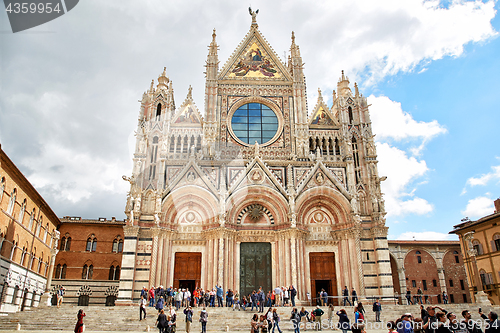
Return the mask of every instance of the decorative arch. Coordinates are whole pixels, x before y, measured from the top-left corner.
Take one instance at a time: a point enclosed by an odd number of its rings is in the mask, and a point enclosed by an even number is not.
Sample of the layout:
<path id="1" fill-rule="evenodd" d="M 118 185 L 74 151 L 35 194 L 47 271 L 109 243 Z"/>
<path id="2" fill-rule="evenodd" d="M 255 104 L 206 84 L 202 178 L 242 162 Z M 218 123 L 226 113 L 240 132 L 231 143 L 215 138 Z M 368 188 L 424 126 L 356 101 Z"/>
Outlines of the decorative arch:
<path id="1" fill-rule="evenodd" d="M 318 186 L 307 190 L 301 194 L 296 202 L 296 208 L 298 223 L 303 224 L 315 223 L 330 224 L 339 224 L 352 222 L 351 221 L 350 213 L 351 209 L 349 201 L 339 192 L 335 189 L 323 186 Z M 318 221 L 317 214 L 322 214 L 327 220 Z"/>
<path id="2" fill-rule="evenodd" d="M 217 198 L 210 192 L 204 188 L 194 185 L 190 185 L 181 187 L 171 192 L 163 199 L 162 206 L 162 210 L 163 214 L 162 219 L 162 223 L 174 224 L 183 223 L 191 223 L 210 224 L 214 222 L 219 213 L 218 211 L 219 203 Z"/>
<path id="3" fill-rule="evenodd" d="M 153 190 L 149 190 L 144 193 L 142 203 L 142 208 L 141 206 L 142 211 L 146 214 L 153 214 L 155 211 L 155 198 L 156 196 L 154 191 Z"/>
<path id="4" fill-rule="evenodd" d="M 229 200 L 228 207 L 231 207 L 228 213 L 229 222 L 237 223 L 241 213 L 249 206 L 254 205 L 259 205 L 263 207 L 263 211 L 267 217 L 266 221 L 267 221 L 271 224 L 279 225 L 288 223 L 288 213 L 287 209 L 288 205 L 287 201 L 281 193 L 272 188 L 261 185 L 253 185 L 243 187 L 232 193 Z M 246 213 L 248 216 L 248 210 L 247 210 L 241 216 L 242 219 Z"/>

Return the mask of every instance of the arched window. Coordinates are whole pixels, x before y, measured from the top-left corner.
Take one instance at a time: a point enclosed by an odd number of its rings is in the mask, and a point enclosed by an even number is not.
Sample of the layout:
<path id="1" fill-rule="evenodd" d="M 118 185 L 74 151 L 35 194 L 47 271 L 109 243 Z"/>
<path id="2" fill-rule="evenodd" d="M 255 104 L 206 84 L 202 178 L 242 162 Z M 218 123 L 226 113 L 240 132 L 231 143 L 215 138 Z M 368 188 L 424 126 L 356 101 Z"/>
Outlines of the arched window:
<path id="1" fill-rule="evenodd" d="M 49 229 L 49 225 L 47 222 L 44 233 L 43 242 L 46 243 Z"/>
<path id="2" fill-rule="evenodd" d="M 24 199 L 19 213 L 18 221 L 21 225 L 23 223 L 25 212 L 27 202 L 26 199 Z"/>
<path id="3" fill-rule="evenodd" d="M 70 251 L 71 241 L 71 237 L 67 237 L 66 239 L 65 248 L 64 250 L 66 251 Z"/>
<path id="4" fill-rule="evenodd" d="M 172 135 L 170 139 L 170 143 L 169 152 L 172 153 L 174 152 L 175 146 L 175 137 Z"/>
<path id="5" fill-rule="evenodd" d="M 492 247 L 492 251 L 500 251 L 500 234 L 495 234 L 493 237 L 493 241 L 491 243 Z"/>
<path id="6" fill-rule="evenodd" d="M 414 252 L 417 254 L 421 254 L 421 252 L 419 251 Z"/>
<path id="7" fill-rule="evenodd" d="M 351 107 L 349 105 L 348 109 L 349 123 L 350 124 L 354 123 L 353 122 L 353 112 Z"/>
<path id="8" fill-rule="evenodd" d="M 358 147 L 356 138 L 353 135 L 352 142 L 352 148 L 354 163 L 355 172 L 355 176 L 356 184 L 359 184 L 361 181 L 361 171 L 359 157 Z"/>
<path id="9" fill-rule="evenodd" d="M 66 239 L 67 238 L 63 236 L 61 239 L 60 250 L 60 251 L 64 251 L 65 247 Z"/>
<path id="10" fill-rule="evenodd" d="M 43 223 L 43 216 L 40 216 L 40 218 L 38 222 L 37 220 L 37 225 L 36 229 L 35 236 L 39 237 L 40 235 L 41 228 Z"/>
<path id="11" fill-rule="evenodd" d="M 61 271 L 61 266 L 59 263 L 56 267 L 54 277 L 56 279 L 60 279 Z"/>
<path id="12" fill-rule="evenodd" d="M 161 110 L 162 106 L 161 103 L 158 103 L 157 107 L 156 116 L 156 117 L 160 117 L 161 115 Z"/>
<path id="13" fill-rule="evenodd" d="M 31 232 L 32 229 L 35 216 L 35 210 L 33 207 L 32 214 L 31 212 L 29 223 L 28 228 Z"/>
<path id="14" fill-rule="evenodd" d="M 82 273 L 82 279 L 87 279 L 88 277 L 88 267 L 86 264 L 83 266 Z"/>
<path id="15" fill-rule="evenodd" d="M 119 280 L 120 276 L 120 266 L 117 265 L 116 267 L 113 265 L 112 265 L 109 270 L 109 274 L 108 279 L 111 280 Z"/>
<path id="16" fill-rule="evenodd" d="M 66 278 L 66 273 L 67 265 L 65 264 L 63 264 L 61 272 L 61 277 L 59 278 L 64 279 Z"/>
<path id="17" fill-rule="evenodd" d="M 120 239 L 120 236 L 119 236 L 113 241 L 112 252 L 117 253 L 121 253 L 123 250 L 123 240 Z"/>
<path id="18" fill-rule="evenodd" d="M 472 242 L 473 246 L 473 249 L 476 250 L 477 255 L 481 255 L 485 252 L 483 252 L 483 247 L 481 243 L 477 240 L 473 240 Z"/>
<path id="19" fill-rule="evenodd" d="M 7 209 L 7 213 L 10 215 L 12 214 L 14 207 L 16 199 L 17 194 L 17 190 L 15 187 L 11 193 L 9 204 Z"/>
<path id="20" fill-rule="evenodd" d="M 87 280 L 91 280 L 93 275 L 93 266 L 92 264 L 88 266 L 85 264 L 82 271 L 82 279 Z"/>
<path id="21" fill-rule="evenodd" d="M 95 252 L 96 250 L 96 243 L 97 241 L 94 235 L 93 235 L 87 239 L 86 250 L 88 252 Z"/>
<path id="22" fill-rule="evenodd" d="M 0 187 L 0 203 L 1 203 L 5 189 L 6 185 L 5 177 L 3 177 L 1 178 Z"/>

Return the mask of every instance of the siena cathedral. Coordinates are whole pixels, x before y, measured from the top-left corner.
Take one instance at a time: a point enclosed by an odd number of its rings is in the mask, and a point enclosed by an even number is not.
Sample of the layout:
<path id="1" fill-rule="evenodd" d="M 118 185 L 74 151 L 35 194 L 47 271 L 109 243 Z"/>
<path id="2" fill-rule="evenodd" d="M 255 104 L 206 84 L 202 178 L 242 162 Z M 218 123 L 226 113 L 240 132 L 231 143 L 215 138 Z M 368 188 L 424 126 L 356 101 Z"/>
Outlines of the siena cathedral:
<path id="1" fill-rule="evenodd" d="M 125 240 L 118 302 L 129 303 L 138 299 L 143 286 L 210 289 L 217 285 L 246 294 L 261 287 L 267 292 L 278 286 L 296 286 L 298 301 L 304 301 L 324 288 L 330 296 L 340 296 L 344 286 L 355 289 L 360 296 L 393 296 L 384 204 L 379 183 L 385 179 L 378 176 L 377 159 L 367 101 L 359 92 L 356 83 L 353 92 L 343 71 L 333 94 L 333 107 L 327 107 L 320 92 L 314 107 L 308 114 L 303 61 L 292 31 L 289 59 L 283 63 L 259 31 L 255 12 L 251 11 L 252 23 L 249 31 L 223 67 L 219 69 L 218 46 L 214 29 L 207 58 L 204 111 L 199 110 L 192 97 L 191 87 L 180 108 L 175 106 L 172 82 L 164 71 L 143 95 L 138 122 L 132 176 L 123 178 L 131 185 L 126 206 L 127 224 L 124 228 Z"/>

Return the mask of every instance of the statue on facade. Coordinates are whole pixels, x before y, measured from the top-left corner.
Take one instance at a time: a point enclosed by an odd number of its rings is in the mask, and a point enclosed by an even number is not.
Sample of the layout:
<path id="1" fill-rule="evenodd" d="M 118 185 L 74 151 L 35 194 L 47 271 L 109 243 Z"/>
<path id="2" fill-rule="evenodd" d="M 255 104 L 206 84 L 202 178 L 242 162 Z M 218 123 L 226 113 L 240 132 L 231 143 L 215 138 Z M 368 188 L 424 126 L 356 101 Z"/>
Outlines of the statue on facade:
<path id="1" fill-rule="evenodd" d="M 251 7 L 249 7 L 249 13 L 252 17 L 252 24 L 256 24 L 256 17 L 259 11 L 259 9 L 255 10 L 257 11 L 252 11 Z"/>

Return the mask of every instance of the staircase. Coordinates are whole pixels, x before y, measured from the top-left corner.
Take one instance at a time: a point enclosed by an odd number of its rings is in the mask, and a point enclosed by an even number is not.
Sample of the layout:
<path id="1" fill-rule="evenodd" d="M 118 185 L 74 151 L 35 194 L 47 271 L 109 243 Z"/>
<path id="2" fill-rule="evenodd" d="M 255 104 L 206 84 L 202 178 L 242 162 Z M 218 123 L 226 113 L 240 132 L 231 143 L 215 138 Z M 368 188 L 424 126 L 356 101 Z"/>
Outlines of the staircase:
<path id="1" fill-rule="evenodd" d="M 78 310 L 82 308 L 86 314 L 84 321 L 87 331 L 124 331 L 145 332 L 149 326 L 153 333 L 157 330 L 155 324 L 157 312 L 154 308 L 147 307 L 146 311 L 148 316 L 145 320 L 139 321 L 139 306 L 117 306 L 113 307 L 97 306 L 90 306 L 82 307 L 64 304 L 61 308 L 54 307 L 44 308 L 36 308 L 16 313 L 0 316 L 0 330 L 16 330 L 18 324 L 22 325 L 21 330 L 41 331 L 46 330 L 73 331 Z M 251 318 L 256 311 L 234 311 L 230 308 L 206 308 L 209 314 L 207 327 L 207 331 L 220 332 L 249 331 Z M 403 313 L 410 312 L 416 317 L 420 317 L 420 309 L 418 305 L 382 305 L 381 319 L 383 323 L 399 318 Z M 442 305 L 445 310 L 455 312 L 460 319 L 462 310 L 469 309 L 475 319 L 479 319 L 476 305 L 470 304 L 452 304 Z M 278 312 L 281 317 L 280 327 L 285 331 L 293 331 L 292 326 L 288 319 L 290 318 L 291 308 L 278 307 Z M 374 323 L 375 315 L 371 310 L 371 305 L 366 304 L 367 331 L 380 330 L 387 333 L 387 330 L 379 324 Z M 201 326 L 198 320 L 202 308 L 194 308 L 193 322 L 191 326 L 191 332 L 201 332 Z M 177 332 L 185 332 L 185 316 L 180 309 L 177 315 Z M 335 311 L 344 308 L 352 322 L 354 320 L 353 307 L 342 307 L 336 306 Z M 487 313 L 492 310 L 500 313 L 500 306 L 482 307 L 483 312 Z M 328 308 L 323 307 L 324 314 L 323 319 L 328 319 Z M 306 306 L 307 311 L 311 312 L 315 308 Z M 334 314 L 334 325 L 337 321 L 337 316 Z"/>

